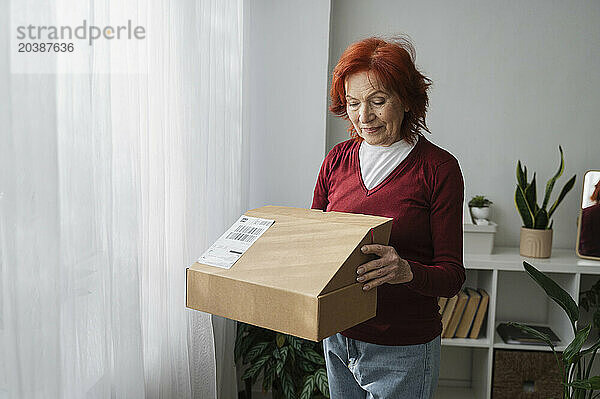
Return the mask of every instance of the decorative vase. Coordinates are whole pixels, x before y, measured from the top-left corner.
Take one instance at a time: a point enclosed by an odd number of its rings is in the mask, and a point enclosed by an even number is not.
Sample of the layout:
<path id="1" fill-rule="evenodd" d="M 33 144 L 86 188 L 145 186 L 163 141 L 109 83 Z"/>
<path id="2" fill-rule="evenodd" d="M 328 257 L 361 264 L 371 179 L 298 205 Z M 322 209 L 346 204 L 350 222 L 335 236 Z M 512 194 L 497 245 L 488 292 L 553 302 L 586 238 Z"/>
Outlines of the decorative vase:
<path id="1" fill-rule="evenodd" d="M 489 219 L 489 215 L 490 209 L 489 207 L 471 207 L 471 213 L 474 219 Z"/>
<path id="2" fill-rule="evenodd" d="M 548 258 L 551 256 L 553 229 L 533 229 L 521 227 L 520 236 L 520 255 L 522 256 L 536 258 Z"/>

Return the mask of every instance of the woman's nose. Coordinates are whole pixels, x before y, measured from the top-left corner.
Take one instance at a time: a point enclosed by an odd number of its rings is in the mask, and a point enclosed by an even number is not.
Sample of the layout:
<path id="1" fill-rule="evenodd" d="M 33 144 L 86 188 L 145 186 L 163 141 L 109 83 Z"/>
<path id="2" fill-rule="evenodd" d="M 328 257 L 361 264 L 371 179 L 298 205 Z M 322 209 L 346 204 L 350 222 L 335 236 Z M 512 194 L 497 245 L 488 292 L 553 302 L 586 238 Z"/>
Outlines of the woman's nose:
<path id="1" fill-rule="evenodd" d="M 370 107 L 368 104 L 364 104 L 360 106 L 359 115 L 359 122 L 364 123 L 366 123 L 372 120 L 374 115 L 373 115 Z"/>

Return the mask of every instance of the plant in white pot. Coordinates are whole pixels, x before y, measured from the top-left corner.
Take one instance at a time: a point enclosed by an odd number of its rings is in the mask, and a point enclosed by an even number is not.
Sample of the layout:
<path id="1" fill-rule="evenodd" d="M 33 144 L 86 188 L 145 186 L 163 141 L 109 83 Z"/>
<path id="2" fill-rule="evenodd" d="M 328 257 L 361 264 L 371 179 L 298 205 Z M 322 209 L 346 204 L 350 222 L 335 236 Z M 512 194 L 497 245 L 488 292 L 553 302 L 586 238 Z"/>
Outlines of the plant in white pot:
<path id="1" fill-rule="evenodd" d="M 480 220 L 488 221 L 489 217 L 490 205 L 494 203 L 482 195 L 476 195 L 470 200 L 468 204 L 472 218 L 474 223 L 478 224 L 477 221 Z"/>
<path id="2" fill-rule="evenodd" d="M 517 185 L 515 193 L 515 205 L 523 221 L 520 238 L 520 254 L 524 256 L 538 258 L 547 258 L 551 256 L 552 240 L 552 229 L 553 221 L 551 221 L 552 216 L 568 192 L 573 188 L 576 178 L 575 174 L 565 185 L 548 211 L 547 209 L 552 191 L 556 181 L 564 172 L 564 164 L 563 151 L 561 146 L 559 146 L 560 156 L 560 163 L 559 168 L 555 175 L 547 181 L 543 202 L 541 206 L 537 204 L 536 181 L 536 176 L 535 172 L 530 183 L 527 182 L 527 167 L 522 167 L 519 159 L 516 172 L 517 181 Z"/>

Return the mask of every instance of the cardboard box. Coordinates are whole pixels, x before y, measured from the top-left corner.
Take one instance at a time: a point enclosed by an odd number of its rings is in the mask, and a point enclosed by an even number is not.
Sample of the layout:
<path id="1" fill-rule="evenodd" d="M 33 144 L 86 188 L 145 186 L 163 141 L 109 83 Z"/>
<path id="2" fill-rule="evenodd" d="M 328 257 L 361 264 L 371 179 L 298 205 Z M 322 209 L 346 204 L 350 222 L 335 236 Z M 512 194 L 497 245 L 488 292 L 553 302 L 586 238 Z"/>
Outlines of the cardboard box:
<path id="1" fill-rule="evenodd" d="M 383 217 L 275 206 L 266 206 L 244 213 L 249 216 L 275 220 L 274 224 L 264 233 L 230 269 L 226 269 L 195 263 L 187 269 L 187 284 L 186 303 L 187 307 L 311 340 L 318 341 L 374 317 L 376 313 L 376 290 L 364 292 L 361 284 L 356 282 L 356 268 L 377 256 L 364 254 L 359 250 L 363 244 L 377 243 L 387 245 L 391 231 L 392 219 Z"/>

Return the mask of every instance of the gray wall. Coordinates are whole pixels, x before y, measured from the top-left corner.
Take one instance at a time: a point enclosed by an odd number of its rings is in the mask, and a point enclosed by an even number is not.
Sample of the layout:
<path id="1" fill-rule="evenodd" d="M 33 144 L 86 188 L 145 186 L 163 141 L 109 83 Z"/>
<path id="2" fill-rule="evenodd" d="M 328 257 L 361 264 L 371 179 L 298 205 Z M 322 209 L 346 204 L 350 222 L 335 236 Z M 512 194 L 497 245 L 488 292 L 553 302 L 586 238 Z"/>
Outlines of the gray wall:
<path id="1" fill-rule="evenodd" d="M 325 149 L 326 97 L 329 33 L 329 20 L 330 2 L 321 0 L 285 1 L 252 0 L 244 3 L 244 89 L 243 100 L 244 118 L 243 139 L 250 139 L 251 155 L 247 160 L 249 193 L 248 207 L 253 208 L 268 204 L 304 207 L 310 207 L 317 174 L 320 167 Z"/>
<path id="2" fill-rule="evenodd" d="M 537 171 L 538 192 L 543 191 L 547 180 L 557 170 L 559 158 L 558 144 L 564 148 L 566 168 L 556 187 L 552 201 L 569 177 L 577 173 L 576 185 L 554 215 L 554 248 L 574 248 L 583 173 L 588 169 L 600 169 L 600 13 L 600 1 L 550 1 L 546 0 L 514 1 L 396 1 L 333 0 L 331 14 L 330 53 L 329 75 L 345 48 L 354 41 L 373 35 L 409 34 L 416 48 L 418 65 L 434 82 L 430 95 L 428 122 L 432 135 L 426 134 L 430 140 L 451 152 L 459 159 L 465 179 L 467 199 L 476 194 L 484 194 L 494 201 L 491 218 L 499 224 L 495 245 L 518 246 L 521 221 L 514 207 L 515 169 L 518 158 L 525 163 L 530 171 Z M 347 138 L 346 123 L 327 114 L 327 149 Z"/>

